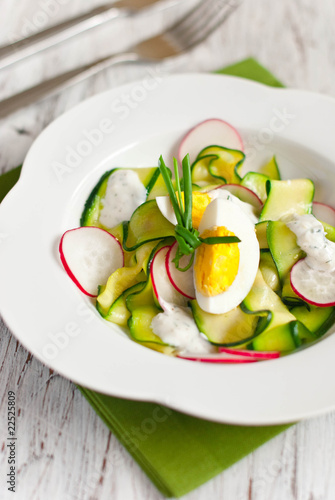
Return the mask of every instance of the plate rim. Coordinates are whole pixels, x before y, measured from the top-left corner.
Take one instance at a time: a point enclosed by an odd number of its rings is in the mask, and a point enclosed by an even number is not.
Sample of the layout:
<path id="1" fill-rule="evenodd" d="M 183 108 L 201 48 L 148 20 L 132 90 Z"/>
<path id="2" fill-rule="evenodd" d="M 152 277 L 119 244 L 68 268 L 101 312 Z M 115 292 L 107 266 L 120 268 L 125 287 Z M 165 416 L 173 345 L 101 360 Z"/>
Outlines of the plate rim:
<path id="1" fill-rule="evenodd" d="M 250 421 L 246 418 L 221 418 L 217 415 L 209 414 L 203 408 L 199 408 L 195 411 L 186 404 L 184 406 L 179 403 L 174 402 L 170 397 L 165 397 L 161 395 L 150 395 L 142 396 L 134 393 L 130 395 L 125 395 L 120 393 L 114 388 L 110 394 L 116 397 L 121 397 L 141 401 L 150 401 L 155 403 L 164 404 L 176 410 L 210 420 L 242 425 L 270 425 L 287 423 L 309 417 L 316 416 L 335 409 L 335 400 L 332 406 L 325 410 L 321 409 L 310 412 L 307 416 L 302 413 L 301 415 L 295 414 L 288 419 L 290 420 L 274 417 L 269 421 L 268 417 L 264 422 L 260 416 L 256 421 Z M 17 184 L 5 198 L 1 204 L 0 209 L 0 220 L 3 213 L 7 210 L 6 206 L 10 204 L 29 181 L 28 171 L 36 153 L 47 136 L 50 131 L 50 127 L 56 127 L 62 122 L 67 120 L 80 109 L 86 106 L 90 107 L 98 100 L 131 87 L 139 81 L 135 81 L 110 90 L 105 91 L 89 98 L 68 111 L 59 117 L 48 126 L 38 137 L 34 142 L 29 151 L 24 162 L 22 170 L 22 174 Z M 322 100 L 333 106 L 335 112 L 335 99 L 331 97 L 304 90 L 269 87 L 261 83 L 244 79 L 239 77 L 224 75 L 211 75 L 199 73 L 190 73 L 183 75 L 174 75 L 166 77 L 165 81 L 174 81 L 197 78 L 203 80 L 209 80 L 218 79 L 223 83 L 223 79 L 227 81 L 243 81 L 243 85 L 256 87 L 272 94 L 293 95 Z M 15 337 L 29 350 L 31 350 L 22 339 L 11 329 Z M 6 315 L 0 302 L 0 309 L 3 319 L 7 324 Z M 56 371 L 67 378 L 65 369 L 63 373 L 58 368 Z M 46 361 L 35 353 L 34 354 L 37 358 L 44 363 Z M 97 388 L 92 386 L 92 390 L 100 390 Z M 85 382 L 85 387 L 89 387 Z M 82 384 L 79 380 L 77 383 Z"/>

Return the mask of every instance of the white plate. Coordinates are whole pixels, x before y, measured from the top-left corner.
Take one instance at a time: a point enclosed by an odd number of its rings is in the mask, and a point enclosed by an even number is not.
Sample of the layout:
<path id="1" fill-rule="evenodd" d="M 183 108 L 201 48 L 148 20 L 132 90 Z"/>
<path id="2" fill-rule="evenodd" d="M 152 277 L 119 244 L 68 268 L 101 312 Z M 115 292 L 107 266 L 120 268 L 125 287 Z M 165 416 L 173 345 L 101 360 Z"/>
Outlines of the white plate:
<path id="1" fill-rule="evenodd" d="M 199 121 L 211 117 L 219 117 L 232 123 L 241 133 L 252 165 L 259 163 L 272 154 L 277 153 L 280 166 L 286 177 L 308 176 L 315 181 L 317 199 L 330 202 L 335 188 L 334 160 L 335 156 L 335 100 L 307 92 L 270 88 L 246 80 L 216 75 L 187 74 L 132 84 L 97 95 L 60 117 L 43 132 L 33 145 L 26 159 L 20 181 L 2 203 L 0 209 L 0 309 L 5 321 L 18 340 L 41 361 L 59 373 L 79 384 L 106 394 L 132 399 L 158 402 L 187 413 L 216 421 L 240 424 L 273 424 L 289 422 L 320 414 L 335 408 L 335 335 L 331 335 L 312 347 L 281 359 L 247 365 L 208 365 L 168 357 L 134 343 L 119 329 L 101 319 L 90 300 L 82 295 L 63 270 L 58 255 L 58 243 L 63 231 L 77 226 L 85 199 L 103 172 L 115 166 L 155 166 L 160 153 L 170 159 L 182 134 Z"/>

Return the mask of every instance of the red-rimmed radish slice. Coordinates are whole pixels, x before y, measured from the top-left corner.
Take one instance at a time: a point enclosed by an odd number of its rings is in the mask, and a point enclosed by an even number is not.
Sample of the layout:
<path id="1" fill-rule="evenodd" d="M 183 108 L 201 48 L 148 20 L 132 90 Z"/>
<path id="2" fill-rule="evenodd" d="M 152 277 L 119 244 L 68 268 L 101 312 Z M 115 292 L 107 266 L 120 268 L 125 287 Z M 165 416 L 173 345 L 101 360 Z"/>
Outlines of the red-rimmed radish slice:
<path id="1" fill-rule="evenodd" d="M 218 118 L 212 118 L 199 123 L 190 130 L 183 138 L 180 144 L 178 152 L 178 159 L 180 163 L 185 156 L 189 153 L 191 163 L 193 163 L 200 151 L 206 147 L 213 145 L 221 146 L 242 151 L 244 150 L 242 139 L 236 129 L 228 123 Z"/>
<path id="2" fill-rule="evenodd" d="M 236 184 L 226 184 L 219 187 L 226 190 L 227 190 L 233 195 L 237 197 L 242 201 L 248 203 L 254 207 L 259 212 L 263 209 L 263 204 L 259 197 L 253 191 L 246 187 Z"/>
<path id="3" fill-rule="evenodd" d="M 92 297 L 96 297 L 98 292 L 98 286 L 105 284 L 109 276 L 116 270 L 124 266 L 124 257 L 122 247 L 118 240 L 108 232 L 102 229 L 94 227 L 82 227 L 66 231 L 61 238 L 59 246 L 59 250 L 61 261 L 66 271 L 69 276 L 83 293 Z"/>
<path id="4" fill-rule="evenodd" d="M 278 351 L 255 351 L 249 350 L 235 349 L 220 347 L 219 352 L 233 355 L 238 356 L 242 356 L 246 358 L 250 358 L 256 360 L 266 360 L 275 359 L 280 357 L 280 352 Z"/>
<path id="5" fill-rule="evenodd" d="M 167 273 L 165 263 L 167 254 L 171 247 L 167 246 L 158 250 L 155 255 L 151 264 L 150 272 L 153 288 L 156 298 L 163 310 L 168 310 L 168 305 L 173 304 L 179 306 L 187 306 L 188 298 L 178 292 L 176 288 L 171 283 Z"/>
<path id="6" fill-rule="evenodd" d="M 312 207 L 312 211 L 314 216 L 319 220 L 328 224 L 332 226 L 335 226 L 335 209 L 332 207 L 326 204 L 319 202 L 315 202 L 314 200 Z"/>
<path id="7" fill-rule="evenodd" d="M 321 307 L 329 307 L 335 305 L 335 271 L 330 272 L 313 269 L 306 263 L 306 259 L 300 259 L 292 268 L 290 274 L 290 280 L 293 291 L 306 302 Z"/>
<path id="8" fill-rule="evenodd" d="M 211 354 L 204 354 L 202 355 L 198 354 L 186 353 L 184 354 L 178 354 L 177 357 L 181 359 L 192 361 L 208 363 L 227 363 L 225 364 L 248 363 L 257 362 L 257 359 L 249 358 L 245 356 L 238 356 L 225 353 Z"/>
<path id="9" fill-rule="evenodd" d="M 173 260 L 175 258 L 178 245 L 176 241 L 170 248 L 166 255 L 166 260 L 165 262 L 167 274 L 173 287 L 181 294 L 185 296 L 186 298 L 191 299 L 195 299 L 195 293 L 193 275 L 193 265 L 186 271 L 180 271 L 177 269 Z M 186 267 L 189 262 L 190 256 L 183 256 L 178 263 L 180 268 Z"/>

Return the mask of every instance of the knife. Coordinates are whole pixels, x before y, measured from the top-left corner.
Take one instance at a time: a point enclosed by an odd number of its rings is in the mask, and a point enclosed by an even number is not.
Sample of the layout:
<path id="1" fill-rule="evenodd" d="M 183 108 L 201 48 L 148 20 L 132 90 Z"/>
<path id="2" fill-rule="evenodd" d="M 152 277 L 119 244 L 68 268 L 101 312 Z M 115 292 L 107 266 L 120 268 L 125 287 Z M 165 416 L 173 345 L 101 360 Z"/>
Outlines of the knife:
<path id="1" fill-rule="evenodd" d="M 121 0 L 112 4 L 106 4 L 93 9 L 88 12 L 75 17 L 29 36 L 23 39 L 18 40 L 11 44 L 0 47 L 0 69 L 3 69 L 28 57 L 55 46 L 80 34 L 107 23 L 117 18 L 128 17 L 147 7 L 157 2 L 157 0 Z"/>

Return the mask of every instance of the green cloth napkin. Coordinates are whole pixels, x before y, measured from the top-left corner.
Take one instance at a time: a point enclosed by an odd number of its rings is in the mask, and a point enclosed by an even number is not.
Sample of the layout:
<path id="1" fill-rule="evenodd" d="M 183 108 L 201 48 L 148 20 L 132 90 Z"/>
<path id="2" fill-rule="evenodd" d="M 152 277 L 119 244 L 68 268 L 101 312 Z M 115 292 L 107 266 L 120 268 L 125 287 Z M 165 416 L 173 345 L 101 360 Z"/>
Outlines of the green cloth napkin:
<path id="1" fill-rule="evenodd" d="M 257 427 L 250 427 L 219 424 L 203 420 L 177 412 L 156 404 L 126 400 L 103 395 L 79 386 L 81 392 L 109 428 L 126 448 L 155 485 L 167 497 L 179 497 L 198 487 L 236 462 L 276 435 L 288 428 L 289 425 Z M 251 58 L 216 72 L 247 78 L 278 87 L 283 85 L 273 75 Z M 20 166 L 0 177 L 0 201 L 16 182 L 20 173 Z"/>
<path id="2" fill-rule="evenodd" d="M 6 195 L 16 183 L 18 181 L 20 174 L 21 170 L 21 166 L 19 166 L 5 173 L 0 176 L 0 203 Z"/>

